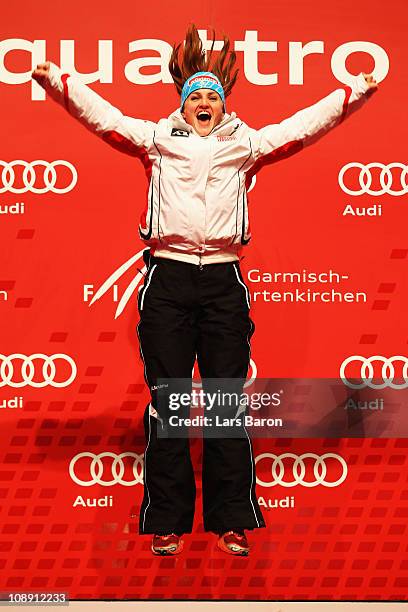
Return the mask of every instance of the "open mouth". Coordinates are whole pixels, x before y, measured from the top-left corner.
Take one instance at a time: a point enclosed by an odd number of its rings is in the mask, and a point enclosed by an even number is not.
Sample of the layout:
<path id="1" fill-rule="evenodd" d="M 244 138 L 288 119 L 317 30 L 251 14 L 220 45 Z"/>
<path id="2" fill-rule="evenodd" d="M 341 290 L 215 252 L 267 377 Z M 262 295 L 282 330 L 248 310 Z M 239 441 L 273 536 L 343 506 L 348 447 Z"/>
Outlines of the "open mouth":
<path id="1" fill-rule="evenodd" d="M 204 126 L 208 126 L 209 123 L 211 119 L 211 114 L 208 112 L 204 111 L 200 111 L 197 115 L 197 119 L 200 125 Z"/>

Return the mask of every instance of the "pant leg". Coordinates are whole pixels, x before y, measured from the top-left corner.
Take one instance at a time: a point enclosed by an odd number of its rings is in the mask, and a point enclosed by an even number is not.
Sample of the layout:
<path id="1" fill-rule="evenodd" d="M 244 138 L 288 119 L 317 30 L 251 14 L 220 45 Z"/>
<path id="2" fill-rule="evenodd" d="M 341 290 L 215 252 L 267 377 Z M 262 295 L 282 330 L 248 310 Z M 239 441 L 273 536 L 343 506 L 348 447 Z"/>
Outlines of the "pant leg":
<path id="1" fill-rule="evenodd" d="M 140 319 L 138 330 L 141 354 L 144 364 L 145 378 L 151 392 L 151 401 L 145 410 L 144 419 L 146 446 L 144 457 L 144 495 L 140 511 L 139 530 L 140 534 L 153 533 L 164 534 L 173 533 L 189 533 L 192 529 L 196 490 L 188 438 L 160 438 L 157 433 L 162 421 L 168 417 L 165 408 L 158 406 L 157 385 L 160 378 L 191 378 L 195 357 L 195 344 L 196 340 L 188 274 L 185 264 L 152 257 L 143 288 L 139 291 L 138 304 Z"/>
<path id="2" fill-rule="evenodd" d="M 209 378 L 230 378 L 235 380 L 221 390 L 242 392 L 249 366 L 250 354 L 250 339 L 254 330 L 254 325 L 249 316 L 250 297 L 241 275 L 238 263 L 230 263 L 205 266 L 203 270 L 200 284 L 202 309 L 199 320 L 199 335 L 197 347 L 197 358 L 202 379 Z M 257 501 L 255 486 L 256 482 L 255 467 L 251 441 L 243 423 L 238 432 L 239 437 L 211 437 L 204 435 L 203 444 L 203 502 L 204 530 L 220 533 L 232 529 L 252 529 L 266 526 Z M 209 384 L 208 390 L 215 385 Z M 223 407 L 223 413 L 229 414 Z M 234 415 L 237 411 L 235 406 Z"/>

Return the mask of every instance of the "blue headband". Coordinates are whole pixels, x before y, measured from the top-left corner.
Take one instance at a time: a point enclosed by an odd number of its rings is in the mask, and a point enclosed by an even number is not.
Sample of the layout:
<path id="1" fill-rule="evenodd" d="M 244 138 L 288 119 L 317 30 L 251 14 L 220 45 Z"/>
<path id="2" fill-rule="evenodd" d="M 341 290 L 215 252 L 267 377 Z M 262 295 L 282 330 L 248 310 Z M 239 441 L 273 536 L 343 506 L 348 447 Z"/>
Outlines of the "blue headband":
<path id="1" fill-rule="evenodd" d="M 219 79 L 212 72 L 197 72 L 187 79 L 183 86 L 181 94 L 181 108 L 183 108 L 184 102 L 191 93 L 199 89 L 211 89 L 218 93 L 221 98 L 225 108 L 225 97 L 223 88 Z"/>

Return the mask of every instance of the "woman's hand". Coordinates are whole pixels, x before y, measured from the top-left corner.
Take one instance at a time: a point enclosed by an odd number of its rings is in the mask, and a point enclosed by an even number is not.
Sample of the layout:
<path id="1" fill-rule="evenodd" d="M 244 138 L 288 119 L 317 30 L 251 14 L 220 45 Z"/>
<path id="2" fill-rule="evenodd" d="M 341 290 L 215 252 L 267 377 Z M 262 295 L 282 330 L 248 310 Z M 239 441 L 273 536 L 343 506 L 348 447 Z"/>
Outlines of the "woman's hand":
<path id="1" fill-rule="evenodd" d="M 40 64 L 38 64 L 36 68 L 32 73 L 32 78 L 37 81 L 42 86 L 47 79 L 48 81 L 50 67 L 50 63 L 48 60 L 47 62 Z"/>
<path id="2" fill-rule="evenodd" d="M 369 74 L 363 73 L 363 75 L 366 81 L 369 86 L 368 92 L 371 94 L 378 89 L 378 85 L 372 74 Z"/>

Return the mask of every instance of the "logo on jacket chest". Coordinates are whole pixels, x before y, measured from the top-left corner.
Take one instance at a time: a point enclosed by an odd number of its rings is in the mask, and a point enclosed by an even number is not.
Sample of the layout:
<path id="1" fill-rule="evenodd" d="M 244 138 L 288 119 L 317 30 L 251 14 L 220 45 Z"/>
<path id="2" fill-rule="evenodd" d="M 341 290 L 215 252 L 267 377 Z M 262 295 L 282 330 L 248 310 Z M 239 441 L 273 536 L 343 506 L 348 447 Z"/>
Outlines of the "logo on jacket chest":
<path id="1" fill-rule="evenodd" d="M 230 141 L 234 141 L 238 139 L 236 137 L 235 135 L 231 135 L 227 136 L 217 135 L 217 140 L 220 142 Z"/>
<path id="2" fill-rule="evenodd" d="M 171 136 L 189 137 L 189 131 L 181 129 L 173 128 L 172 127 Z"/>

